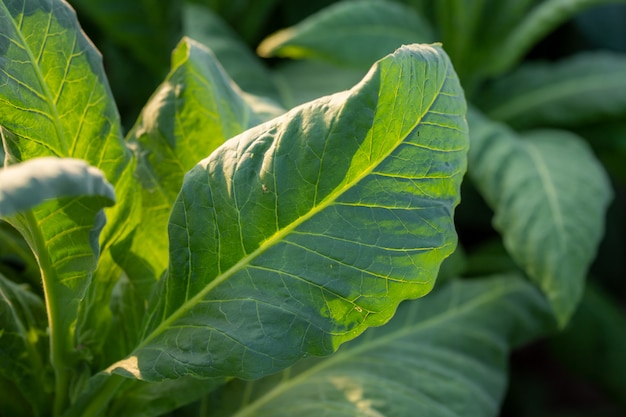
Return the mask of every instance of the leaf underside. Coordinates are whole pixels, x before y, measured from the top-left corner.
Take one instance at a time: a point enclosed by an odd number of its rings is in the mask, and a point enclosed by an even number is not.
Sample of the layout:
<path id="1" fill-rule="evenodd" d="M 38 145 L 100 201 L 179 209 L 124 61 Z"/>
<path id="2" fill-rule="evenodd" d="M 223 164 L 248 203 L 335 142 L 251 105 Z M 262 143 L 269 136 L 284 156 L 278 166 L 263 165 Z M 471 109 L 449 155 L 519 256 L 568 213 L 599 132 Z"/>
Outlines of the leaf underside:
<path id="1" fill-rule="evenodd" d="M 560 324 L 564 326 L 575 309 L 582 295 L 587 271 L 595 255 L 604 227 L 604 216 L 612 194 L 607 176 L 587 145 L 575 135 L 565 131 L 549 130 L 535 131 L 519 136 L 503 125 L 491 121 L 473 110 L 469 118 L 472 134 L 472 145 L 469 157 L 471 178 L 494 211 L 494 225 L 502 234 L 505 246 L 513 258 L 542 289 L 550 300 Z"/>

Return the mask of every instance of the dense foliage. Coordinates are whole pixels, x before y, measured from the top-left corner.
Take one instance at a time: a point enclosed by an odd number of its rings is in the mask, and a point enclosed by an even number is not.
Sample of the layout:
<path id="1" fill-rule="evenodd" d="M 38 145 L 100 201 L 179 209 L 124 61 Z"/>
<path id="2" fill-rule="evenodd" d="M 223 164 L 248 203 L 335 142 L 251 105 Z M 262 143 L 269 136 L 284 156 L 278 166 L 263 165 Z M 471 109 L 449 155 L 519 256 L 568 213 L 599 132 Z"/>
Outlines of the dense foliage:
<path id="1" fill-rule="evenodd" d="M 0 415 L 23 416 L 416 416 L 574 415 L 551 401 L 554 377 L 585 381 L 571 387 L 596 397 L 587 412 L 608 417 L 623 413 L 626 338 L 623 192 L 626 179 L 626 61 L 622 32 L 598 37 L 598 21 L 608 34 L 612 16 L 626 15 L 625 8 L 602 9 L 603 0 L 484 1 L 372 0 L 291 2 L 278 0 L 198 1 L 57 0 L 0 0 L 0 133 L 2 137 L 0 187 Z M 532 341 L 531 349 L 518 350 L 509 376 L 510 353 Z"/>

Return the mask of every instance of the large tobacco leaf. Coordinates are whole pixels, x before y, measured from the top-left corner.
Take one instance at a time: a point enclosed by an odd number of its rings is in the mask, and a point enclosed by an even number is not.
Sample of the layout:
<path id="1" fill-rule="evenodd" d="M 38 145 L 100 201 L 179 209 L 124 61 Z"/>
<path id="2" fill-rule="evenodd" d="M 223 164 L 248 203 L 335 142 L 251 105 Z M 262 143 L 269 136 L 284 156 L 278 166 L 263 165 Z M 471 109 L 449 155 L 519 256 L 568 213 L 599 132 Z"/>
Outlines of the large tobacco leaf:
<path id="1" fill-rule="evenodd" d="M 470 177 L 495 213 L 493 223 L 502 234 L 505 246 L 513 258 L 544 291 L 551 302 L 560 325 L 565 325 L 581 299 L 588 269 L 594 257 L 603 232 L 606 210 L 612 194 L 608 178 L 601 165 L 581 138 L 566 131 L 544 130 L 518 135 L 505 125 L 489 120 L 476 111 L 471 111 L 469 119 L 471 130 Z"/>
<path id="2" fill-rule="evenodd" d="M 352 416 L 463 416 L 484 417 L 497 416 L 506 387 L 508 354 L 512 348 L 543 333 L 554 326 L 549 306 L 542 294 L 532 285 L 515 274 L 468 280 L 451 280 L 423 299 L 403 303 L 392 320 L 382 328 L 370 329 L 361 337 L 343 346 L 331 358 L 309 358 L 278 374 L 253 382 L 233 381 L 211 397 L 215 405 L 209 415 L 213 417 Z"/>
<path id="3" fill-rule="evenodd" d="M 187 174 L 169 220 L 170 264 L 142 339 L 130 355 L 109 367 L 109 372 L 151 381 L 190 375 L 205 377 L 234 376 L 252 379 L 283 369 L 305 355 L 327 355 L 371 326 L 380 325 L 389 320 L 401 300 L 423 296 L 432 288 L 441 261 L 453 251 L 457 241 L 452 218 L 466 164 L 468 140 L 463 93 L 447 56 L 439 46 L 405 46 L 376 64 L 361 83 L 350 90 L 303 105 L 278 118 L 249 130 L 225 143 Z"/>
<path id="4" fill-rule="evenodd" d="M 112 307 L 114 314 L 112 321 L 120 326 L 118 337 L 108 339 L 104 363 L 108 364 L 128 353 L 134 347 L 141 332 L 140 324 L 153 286 L 167 268 L 169 256 L 168 252 L 167 227 L 169 214 L 183 182 L 185 173 L 227 140 L 261 121 L 246 102 L 241 91 L 226 74 L 210 50 L 190 38 L 183 38 L 173 52 L 171 70 L 145 106 L 133 129 L 127 134 L 127 140 L 137 155 L 138 163 L 136 175 L 142 183 L 141 227 L 136 229 L 126 243 L 115 248 L 112 255 L 123 268 L 128 278 L 124 277 L 118 284 L 113 294 Z"/>
<path id="5" fill-rule="evenodd" d="M 108 250 L 128 232 L 136 222 L 133 211 L 138 205 L 134 188 L 132 155 L 123 141 L 118 113 L 103 70 L 101 56 L 79 27 L 74 11 L 64 1 L 0 1 L 0 57 L 0 124 L 6 161 L 15 163 L 38 157 L 51 156 L 81 159 L 100 170 L 114 189 L 118 204 L 106 211 L 106 221 L 101 209 L 111 202 L 96 199 L 67 197 L 46 202 L 42 205 L 13 217 L 9 220 L 25 237 L 39 261 L 48 311 L 53 365 L 57 373 L 55 412 L 59 413 L 67 401 L 65 394 L 73 376 L 67 370 L 82 360 L 76 346 L 80 344 L 88 351 L 97 348 L 95 340 L 106 334 L 106 315 L 100 313 L 108 309 L 108 297 L 119 272 L 112 261 Z M 100 269 L 95 270 L 100 258 Z"/>

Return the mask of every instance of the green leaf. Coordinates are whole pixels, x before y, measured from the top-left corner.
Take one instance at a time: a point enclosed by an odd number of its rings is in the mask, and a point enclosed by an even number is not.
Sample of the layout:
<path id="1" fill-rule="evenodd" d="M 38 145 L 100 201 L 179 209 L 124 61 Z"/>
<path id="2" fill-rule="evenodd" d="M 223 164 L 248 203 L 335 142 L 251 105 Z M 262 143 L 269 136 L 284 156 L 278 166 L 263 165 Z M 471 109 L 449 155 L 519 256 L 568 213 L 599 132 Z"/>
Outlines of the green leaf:
<path id="1" fill-rule="evenodd" d="M 402 304 L 394 318 L 382 328 L 370 329 L 360 338 L 343 346 L 335 355 L 327 359 L 307 359 L 279 374 L 252 382 L 235 381 L 224 388 L 214 397 L 220 401 L 209 416 L 255 417 L 310 416 L 493 416 L 497 415 L 507 384 L 507 359 L 510 349 L 522 342 L 543 333 L 554 325 L 548 305 L 539 291 L 518 276 L 508 275 L 467 281 L 454 280 L 437 289 L 428 297 Z"/>
<path id="2" fill-rule="evenodd" d="M 86 164 L 84 161 L 76 159 L 45 157 L 6 167 L 0 170 L 0 216 L 5 217 L 31 209 L 50 199 L 64 197 L 91 196 L 99 196 L 109 200 L 108 206 L 115 202 L 115 195 L 112 187 L 106 180 L 99 170 Z"/>
<path id="3" fill-rule="evenodd" d="M 130 251 L 124 251 L 123 256 L 133 255 L 127 260 L 119 259 L 132 279 L 142 276 L 153 284 L 167 268 L 168 258 L 167 225 L 170 212 L 182 184 L 185 173 L 227 140 L 259 122 L 256 116 L 241 96 L 241 92 L 226 74 L 211 52 L 200 44 L 188 38 L 184 38 L 172 53 L 172 69 L 146 105 L 135 126 L 127 137 L 138 155 L 139 163 L 137 174 L 143 185 L 142 227 L 135 233 L 133 246 Z M 133 256 L 137 255 L 143 262 L 137 262 Z"/>
<path id="4" fill-rule="evenodd" d="M 527 13 L 523 20 L 501 41 L 498 49 L 499 53 L 491 55 L 493 59 L 486 63 L 488 74 L 493 76 L 502 74 L 515 66 L 534 45 L 562 24 L 572 18 L 581 11 L 596 5 L 619 2 L 624 4 L 625 0 L 546 0 L 539 3 Z"/>
<path id="5" fill-rule="evenodd" d="M 170 266 L 164 278 L 150 324 L 138 347 L 125 359 L 111 366 L 108 371 L 147 380 L 159 380 L 186 375 L 205 377 L 232 376 L 254 378 L 283 369 L 304 355 L 328 355 L 344 342 L 360 335 L 367 327 L 387 322 L 401 300 L 423 296 L 432 288 L 441 261 L 454 251 L 457 241 L 452 214 L 459 200 L 459 188 L 466 167 L 467 131 L 463 93 L 448 58 L 439 46 L 409 45 L 377 63 L 361 83 L 348 91 L 314 101 L 231 139 L 188 173 L 170 219 Z"/>
<path id="6" fill-rule="evenodd" d="M 46 337 L 46 313 L 43 300 L 22 286 L 13 283 L 0 274 L 0 376 L 12 382 L 30 404 L 34 413 L 39 414 L 48 411 L 50 398 L 48 396 L 51 386 L 51 374 L 48 366 L 45 345 Z M 0 399 L 0 410 L 5 410 L 11 400 L 3 395 Z"/>
<path id="7" fill-rule="evenodd" d="M 560 324 L 565 325 L 576 307 L 582 295 L 587 271 L 594 257 L 604 229 L 604 217 L 612 192 L 605 172 L 586 144 L 575 135 L 564 131 L 536 131 L 519 137 L 504 125 L 492 122 L 476 112 L 471 112 L 469 120 L 472 134 L 469 158 L 471 179 L 495 213 L 493 221 L 495 227 L 502 235 L 505 246 L 513 258 L 548 296 Z"/>
<path id="8" fill-rule="evenodd" d="M 79 27 L 74 11 L 64 1 L 14 1 L 0 1 L 0 57 L 0 123 L 6 157 L 13 163 L 44 156 L 69 157 L 84 160 L 102 171 L 114 188 L 119 204 L 106 212 L 107 223 L 101 208 L 110 203 L 93 198 L 64 198 L 47 202 L 12 222 L 25 237 L 38 258 L 43 278 L 51 330 L 51 355 L 57 374 L 57 395 L 53 413 L 59 414 L 65 405 L 71 377 L 68 372 L 80 358 L 75 346 L 83 341 L 82 330 L 98 326 L 84 326 L 82 317 L 77 324 L 78 307 L 91 281 L 90 291 L 99 295 L 82 302 L 83 317 L 87 317 L 90 309 L 107 309 L 112 284 L 121 272 L 116 268 L 99 269 L 92 283 L 92 277 L 100 252 L 103 259 L 110 262 L 109 249 L 129 233 L 137 221 L 134 210 L 139 206 L 134 188 L 132 155 L 124 143 L 118 113 L 103 70 L 101 56 Z M 107 337 L 104 330 L 99 337 Z"/>
<path id="9" fill-rule="evenodd" d="M 571 128 L 608 119 L 623 119 L 626 115 L 626 57 L 606 52 L 587 52 L 553 63 L 528 63 L 521 66 L 513 72 L 496 80 L 482 91 L 475 102 L 489 117 L 504 122 L 518 129 L 546 126 Z"/>
<path id="10" fill-rule="evenodd" d="M 345 1 L 326 8 L 290 28 L 282 30 L 265 39 L 258 47 L 258 53 L 265 57 L 273 56 L 295 58 L 315 58 L 338 64 L 366 68 L 374 62 L 402 45 L 417 42 L 433 42 L 435 38 L 428 23 L 412 9 L 399 3 L 374 0 L 362 0 L 360 1 Z"/>

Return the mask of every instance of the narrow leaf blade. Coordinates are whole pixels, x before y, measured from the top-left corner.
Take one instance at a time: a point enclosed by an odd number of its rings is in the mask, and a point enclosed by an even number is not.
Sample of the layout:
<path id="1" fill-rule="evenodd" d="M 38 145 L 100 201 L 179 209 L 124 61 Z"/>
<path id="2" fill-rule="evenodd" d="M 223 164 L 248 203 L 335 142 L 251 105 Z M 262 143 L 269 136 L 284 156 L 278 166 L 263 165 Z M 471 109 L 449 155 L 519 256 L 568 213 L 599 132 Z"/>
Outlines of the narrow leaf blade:
<path id="1" fill-rule="evenodd" d="M 402 304 L 394 318 L 382 328 L 370 329 L 360 338 L 345 345 L 329 359 L 306 359 L 282 373 L 253 382 L 235 381 L 224 388 L 214 398 L 219 401 L 210 416 L 262 417 L 303 416 L 406 416 L 425 415 L 437 417 L 458 416 L 497 416 L 505 390 L 507 373 L 507 358 L 511 349 L 520 343 L 542 334 L 554 326 L 548 303 L 538 290 L 518 276 L 508 275 L 476 279 L 469 281 L 454 280 L 437 289 L 427 297 Z"/>
<path id="2" fill-rule="evenodd" d="M 145 338 L 128 358 L 111 366 L 108 370 L 146 380 L 159 380 L 183 375 L 257 377 L 279 370 L 306 354 L 326 355 L 370 326 L 386 323 L 402 299 L 421 297 L 431 289 L 441 261 L 456 248 L 456 235 L 452 218 L 466 164 L 467 130 L 462 89 L 447 57 L 439 46 L 412 45 L 402 48 L 376 64 L 362 82 L 349 91 L 314 101 L 230 140 L 187 174 L 170 219 L 170 266 Z"/>
<path id="3" fill-rule="evenodd" d="M 419 42 L 433 42 L 435 39 L 429 24 L 411 8 L 395 2 L 366 0 L 341 2 L 309 17 L 293 27 L 278 32 L 265 39 L 258 48 L 258 53 L 265 57 L 273 56 L 295 58 L 312 58 L 325 60 L 337 64 L 366 68 L 374 62 L 404 44 Z"/>
<path id="4" fill-rule="evenodd" d="M 587 271 L 594 257 L 604 229 L 604 216 L 612 194 L 606 173 L 585 143 L 575 135 L 564 131 L 538 131 L 520 137 L 503 125 L 490 121 L 476 112 L 470 112 L 470 125 L 472 130 L 470 158 L 470 177 L 495 213 L 493 224 L 502 234 L 505 246 L 513 258 L 545 292 L 550 300 L 560 325 L 566 324 L 582 296 Z"/>

